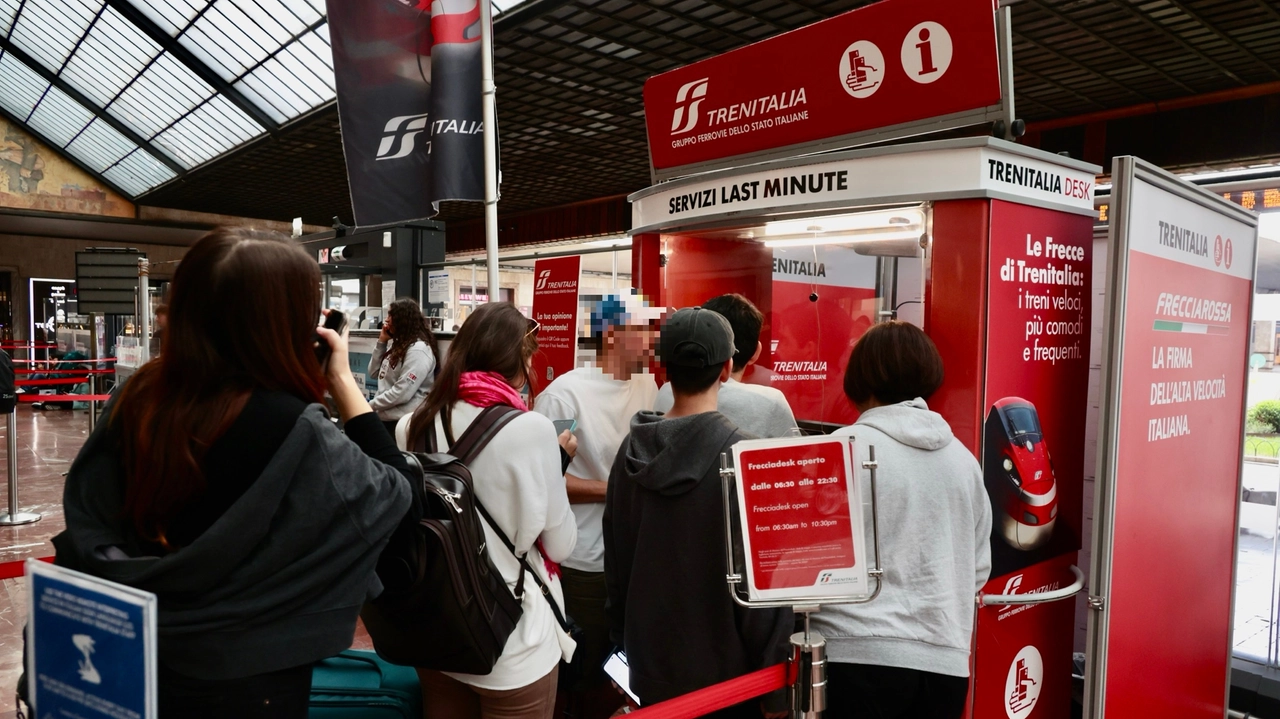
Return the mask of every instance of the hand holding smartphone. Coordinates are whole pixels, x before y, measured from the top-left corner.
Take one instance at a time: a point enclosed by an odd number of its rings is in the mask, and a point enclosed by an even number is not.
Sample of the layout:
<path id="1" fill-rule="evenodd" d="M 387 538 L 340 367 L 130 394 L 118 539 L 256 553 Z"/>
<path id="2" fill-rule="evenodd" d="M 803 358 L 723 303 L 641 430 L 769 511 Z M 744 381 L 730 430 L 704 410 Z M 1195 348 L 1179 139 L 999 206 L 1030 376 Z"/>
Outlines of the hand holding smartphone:
<path id="1" fill-rule="evenodd" d="M 553 424 L 557 435 L 567 431 L 571 433 L 575 432 L 577 427 L 577 423 L 576 419 L 565 419 L 561 420 L 553 420 Z"/>
<path id="2" fill-rule="evenodd" d="M 327 329 L 331 330 L 341 336 L 346 327 L 347 322 L 346 315 L 338 310 L 328 310 L 322 326 Z M 325 368 L 332 353 L 332 347 L 326 339 L 317 333 L 315 351 L 322 368 Z"/>

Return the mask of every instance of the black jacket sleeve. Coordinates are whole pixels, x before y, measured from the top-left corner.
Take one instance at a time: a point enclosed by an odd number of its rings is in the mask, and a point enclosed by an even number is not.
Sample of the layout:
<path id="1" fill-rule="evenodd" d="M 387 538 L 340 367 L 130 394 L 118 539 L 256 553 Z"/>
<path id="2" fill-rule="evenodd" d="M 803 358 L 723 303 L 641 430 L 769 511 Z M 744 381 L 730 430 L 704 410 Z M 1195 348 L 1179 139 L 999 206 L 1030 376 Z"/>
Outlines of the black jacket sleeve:
<path id="1" fill-rule="evenodd" d="M 629 481 L 624 470 L 626 445 L 625 440 L 614 462 L 607 485 L 607 492 L 603 522 L 603 534 L 605 554 L 605 569 L 607 592 L 606 613 L 610 626 L 610 639 L 617 647 L 624 647 L 626 604 L 635 549 L 634 529 L 631 523 L 633 493 L 629 486 Z"/>
<path id="2" fill-rule="evenodd" d="M 344 429 L 348 438 L 355 442 L 366 455 L 394 468 L 408 479 L 411 487 L 411 504 L 390 543 L 394 544 L 406 538 L 404 532 L 412 532 L 422 517 L 424 503 L 421 484 L 412 473 L 403 454 L 397 447 L 395 442 L 375 413 L 370 412 L 358 416 L 345 423 Z"/>

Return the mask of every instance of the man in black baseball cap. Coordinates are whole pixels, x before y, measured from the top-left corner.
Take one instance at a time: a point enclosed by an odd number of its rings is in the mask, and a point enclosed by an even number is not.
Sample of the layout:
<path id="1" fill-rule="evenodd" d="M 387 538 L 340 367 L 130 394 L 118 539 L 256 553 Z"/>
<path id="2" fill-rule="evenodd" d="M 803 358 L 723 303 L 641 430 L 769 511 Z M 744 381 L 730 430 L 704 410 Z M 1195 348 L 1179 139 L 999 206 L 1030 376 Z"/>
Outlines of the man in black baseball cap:
<path id="1" fill-rule="evenodd" d="M 661 329 L 658 354 L 674 393 L 674 403 L 669 413 L 640 412 L 632 419 L 630 433 L 620 449 L 610 474 L 604 519 L 605 566 L 612 640 L 625 651 L 630 671 L 630 687 L 644 705 L 660 702 L 786 660 L 794 617 L 788 609 L 743 609 L 735 605 L 724 585 L 724 510 L 719 472 L 720 456 L 741 439 L 751 438 L 716 410 L 719 385 L 730 377 L 735 349 L 732 330 L 725 317 L 704 308 L 686 308 L 671 315 Z M 753 701 L 719 713 L 716 717 L 785 717 L 785 694 L 774 693 L 760 707 Z"/>

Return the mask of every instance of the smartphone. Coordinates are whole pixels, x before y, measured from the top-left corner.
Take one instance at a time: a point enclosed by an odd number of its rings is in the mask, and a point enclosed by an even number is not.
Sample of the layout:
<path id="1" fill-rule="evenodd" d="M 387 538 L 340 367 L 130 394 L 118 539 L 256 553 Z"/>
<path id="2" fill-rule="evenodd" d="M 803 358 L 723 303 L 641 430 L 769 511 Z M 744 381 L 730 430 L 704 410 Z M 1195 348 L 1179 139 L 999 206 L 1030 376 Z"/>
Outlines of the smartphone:
<path id="1" fill-rule="evenodd" d="M 625 654 L 620 650 L 612 653 L 606 660 L 603 666 L 603 670 L 613 681 L 636 705 L 640 706 L 640 701 L 629 685 L 629 667 Z"/>
<path id="2" fill-rule="evenodd" d="M 325 319 L 323 326 L 328 329 L 332 330 L 340 335 L 346 327 L 347 321 L 346 316 L 343 312 L 336 310 L 330 310 Z M 326 365 L 332 350 L 328 342 L 317 333 L 316 338 L 317 345 L 315 349 L 317 357 L 322 367 Z"/>
<path id="3" fill-rule="evenodd" d="M 577 423 L 576 419 L 566 419 L 562 420 L 553 420 L 553 423 L 557 436 L 568 430 L 571 433 L 575 431 L 577 427 Z"/>

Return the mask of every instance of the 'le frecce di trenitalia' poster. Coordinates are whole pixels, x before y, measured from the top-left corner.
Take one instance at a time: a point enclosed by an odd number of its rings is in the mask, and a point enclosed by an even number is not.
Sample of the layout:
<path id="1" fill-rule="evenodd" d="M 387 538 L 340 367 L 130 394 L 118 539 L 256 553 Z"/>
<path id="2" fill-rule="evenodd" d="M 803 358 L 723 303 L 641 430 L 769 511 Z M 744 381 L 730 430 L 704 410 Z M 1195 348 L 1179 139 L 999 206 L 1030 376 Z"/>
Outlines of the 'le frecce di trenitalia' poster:
<path id="1" fill-rule="evenodd" d="M 983 445 L 981 458 L 992 511 L 992 570 L 984 594 L 1022 594 L 1049 591 L 1067 586 L 1081 544 L 1085 435 L 1089 376 L 1093 243 L 1091 217 L 993 200 L 991 210 Z M 1074 601 L 984 608 L 979 615 L 974 717 L 1066 719 L 1070 705 Z"/>

